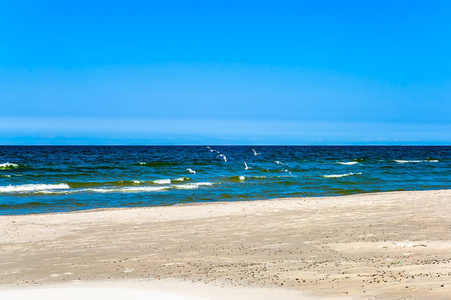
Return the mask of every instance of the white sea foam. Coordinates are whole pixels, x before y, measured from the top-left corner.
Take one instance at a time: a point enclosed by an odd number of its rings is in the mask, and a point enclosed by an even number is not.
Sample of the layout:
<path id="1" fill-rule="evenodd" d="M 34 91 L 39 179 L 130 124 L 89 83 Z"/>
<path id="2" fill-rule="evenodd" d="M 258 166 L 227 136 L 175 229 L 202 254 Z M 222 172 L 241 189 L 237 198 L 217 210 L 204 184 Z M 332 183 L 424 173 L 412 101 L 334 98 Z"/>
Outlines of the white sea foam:
<path id="1" fill-rule="evenodd" d="M 172 181 L 177 181 L 181 182 L 191 180 L 187 177 L 180 177 L 178 178 L 172 179 Z"/>
<path id="2" fill-rule="evenodd" d="M 179 185 L 173 185 L 172 187 L 179 189 L 196 189 L 200 187 L 201 186 L 210 186 L 214 184 L 210 182 L 199 182 L 197 183 L 191 183 Z"/>
<path id="3" fill-rule="evenodd" d="M 357 162 L 353 161 L 351 162 L 337 162 L 337 164 L 346 165 L 354 165 L 359 163 Z"/>
<path id="4" fill-rule="evenodd" d="M 242 181 L 246 180 L 245 179 L 245 176 L 239 176 L 239 180 Z"/>
<path id="5" fill-rule="evenodd" d="M 400 163 L 418 163 L 423 161 L 420 160 L 395 160 L 395 162 Z"/>
<path id="6" fill-rule="evenodd" d="M 15 168 L 19 167 L 19 165 L 17 164 L 7 162 L 5 163 L 0 164 L 0 169 Z"/>
<path id="7" fill-rule="evenodd" d="M 73 190 L 48 190 L 34 191 L 34 194 L 53 194 L 57 195 L 70 194 L 76 193 L 80 191 L 81 190 L 75 190 L 71 189 Z"/>
<path id="8" fill-rule="evenodd" d="M 31 192 L 49 190 L 66 189 L 70 189 L 69 185 L 65 183 L 62 183 L 58 184 L 30 184 L 18 185 L 14 186 L 12 185 L 4 186 L 0 186 L 0 192 L 6 193 L 11 192 Z"/>
<path id="9" fill-rule="evenodd" d="M 171 180 L 169 179 L 158 179 L 160 180 L 156 180 L 152 181 L 153 183 L 158 184 L 170 184 L 171 182 Z"/>
<path id="10" fill-rule="evenodd" d="M 427 162 L 431 162 L 435 163 L 440 161 L 438 160 L 394 160 L 395 162 L 404 164 L 405 163 L 416 163 Z"/>
<path id="11" fill-rule="evenodd" d="M 10 175 L 0 175 L 0 177 L 6 177 L 10 178 L 12 176 Z"/>
<path id="12" fill-rule="evenodd" d="M 324 178 L 337 178 L 350 176 L 355 175 L 359 175 L 363 173 L 360 172 L 358 173 L 348 173 L 344 174 L 328 175 L 323 175 Z"/>
<path id="13" fill-rule="evenodd" d="M 106 188 L 108 187 L 102 188 L 93 188 L 75 189 L 62 191 L 50 190 L 39 191 L 35 191 L 35 193 L 44 194 L 67 194 L 87 192 L 106 193 L 133 193 L 148 192 L 152 192 L 164 190 L 169 188 L 169 186 L 159 187 L 145 186 L 135 187 L 128 187 Z"/>
<path id="14" fill-rule="evenodd" d="M 88 191 L 102 193 L 116 193 L 121 192 L 128 193 L 147 192 L 151 192 L 164 190 L 169 188 L 168 186 L 162 187 L 142 186 L 140 187 L 130 187 L 110 188 L 103 188 L 87 189 L 83 189 L 79 190 L 80 192 L 84 191 Z"/>

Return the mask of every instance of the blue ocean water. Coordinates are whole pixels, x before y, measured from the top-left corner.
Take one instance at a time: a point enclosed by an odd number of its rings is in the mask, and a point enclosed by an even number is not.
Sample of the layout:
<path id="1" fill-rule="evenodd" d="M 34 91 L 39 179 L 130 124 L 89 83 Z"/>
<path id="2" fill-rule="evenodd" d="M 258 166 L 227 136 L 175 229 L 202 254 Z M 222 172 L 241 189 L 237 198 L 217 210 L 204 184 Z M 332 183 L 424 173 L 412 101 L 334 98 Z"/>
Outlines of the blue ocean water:
<path id="1" fill-rule="evenodd" d="M 23 214 L 57 212 L 112 207 L 156 206 L 193 202 L 253 200 L 286 197 L 327 196 L 387 191 L 435 189 L 451 189 L 451 147 L 447 146 L 226 146 L 0 146 L 0 214 Z"/>

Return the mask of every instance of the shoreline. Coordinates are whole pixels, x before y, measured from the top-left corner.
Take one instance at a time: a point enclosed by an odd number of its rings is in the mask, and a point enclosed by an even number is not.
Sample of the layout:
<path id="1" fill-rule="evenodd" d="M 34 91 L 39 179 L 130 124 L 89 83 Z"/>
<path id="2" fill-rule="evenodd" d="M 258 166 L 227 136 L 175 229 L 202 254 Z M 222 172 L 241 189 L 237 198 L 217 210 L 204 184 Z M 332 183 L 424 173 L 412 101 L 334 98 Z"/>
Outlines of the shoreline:
<path id="1" fill-rule="evenodd" d="M 438 190 L 366 193 L 343 196 L 292 198 L 229 202 L 213 202 L 191 203 L 169 206 L 109 208 L 56 213 L 0 216 L 0 228 L 4 229 L 0 234 L 0 294 L 7 289 L 23 290 L 23 287 L 46 286 L 79 282 L 86 283 L 113 281 L 177 280 L 195 283 L 199 282 L 221 292 L 221 287 L 233 289 L 248 287 L 256 289 L 273 288 L 277 290 L 288 290 L 316 297 L 413 298 L 445 299 L 451 292 L 451 259 L 449 252 L 451 245 L 450 225 L 451 203 L 451 190 Z"/>
<path id="2" fill-rule="evenodd" d="M 40 216 L 61 215 L 67 214 L 88 213 L 95 212 L 112 211 L 150 209 L 158 208 L 177 207 L 202 206 L 215 204 L 222 205 L 222 204 L 227 205 L 231 203 L 253 203 L 277 201 L 289 200 L 316 199 L 341 198 L 344 197 L 353 197 L 365 195 L 374 195 L 396 193 L 424 192 L 445 191 L 451 191 L 451 187 L 450 189 L 437 189 L 415 190 L 392 191 L 372 192 L 367 192 L 344 195 L 311 196 L 295 197 L 279 197 L 267 199 L 246 200 L 226 201 L 211 201 L 197 202 L 179 203 L 168 205 L 144 206 L 135 206 L 113 207 L 105 207 L 66 211 L 50 212 L 42 213 L 12 214 L 0 215 L 0 217 Z"/>

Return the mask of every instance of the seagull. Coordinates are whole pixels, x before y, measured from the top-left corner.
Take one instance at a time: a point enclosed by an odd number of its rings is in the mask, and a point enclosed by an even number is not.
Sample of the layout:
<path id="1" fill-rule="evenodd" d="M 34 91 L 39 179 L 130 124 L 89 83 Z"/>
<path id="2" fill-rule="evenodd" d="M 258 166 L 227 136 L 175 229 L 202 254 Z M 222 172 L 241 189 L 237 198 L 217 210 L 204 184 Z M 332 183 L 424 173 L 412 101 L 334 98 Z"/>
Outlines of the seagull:
<path id="1" fill-rule="evenodd" d="M 245 161 L 243 161 L 245 166 L 245 170 L 248 170 L 249 168 Z"/>
<path id="2" fill-rule="evenodd" d="M 279 161 L 273 161 L 276 163 L 281 165 L 285 165 L 281 162 Z"/>
<path id="3" fill-rule="evenodd" d="M 252 151 L 253 151 L 255 156 L 259 155 L 260 154 L 262 153 L 257 153 L 253 148 Z"/>
<path id="4" fill-rule="evenodd" d="M 283 171 L 290 173 L 289 174 L 291 175 L 289 176 L 292 176 L 291 172 L 287 169 Z"/>
<path id="5" fill-rule="evenodd" d="M 196 171 L 193 170 L 189 168 L 186 169 L 189 173 L 196 174 Z"/>
<path id="6" fill-rule="evenodd" d="M 218 156 L 216 157 L 222 157 L 226 163 L 227 161 L 227 159 L 225 155 L 221 154 Z"/>

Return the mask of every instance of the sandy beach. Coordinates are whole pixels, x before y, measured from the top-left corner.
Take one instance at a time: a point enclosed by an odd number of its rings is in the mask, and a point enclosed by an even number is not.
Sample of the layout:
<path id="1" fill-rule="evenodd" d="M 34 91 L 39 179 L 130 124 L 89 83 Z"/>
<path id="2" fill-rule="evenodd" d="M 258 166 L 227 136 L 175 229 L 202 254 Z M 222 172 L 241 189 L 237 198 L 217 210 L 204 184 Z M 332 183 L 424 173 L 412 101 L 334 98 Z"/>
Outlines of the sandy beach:
<path id="1" fill-rule="evenodd" d="M 53 293 L 56 297 L 71 290 L 74 295 L 89 294 L 77 298 L 109 292 L 113 295 L 136 293 L 137 298 L 151 294 L 160 299 L 227 299 L 234 298 L 311 299 L 338 297 L 348 299 L 448 299 L 451 294 L 451 190 L 409 191 L 354 195 L 338 197 L 287 198 L 262 201 L 212 203 L 143 208 L 109 209 L 66 213 L 13 216 L 0 216 L 0 299 L 11 299 Z"/>

